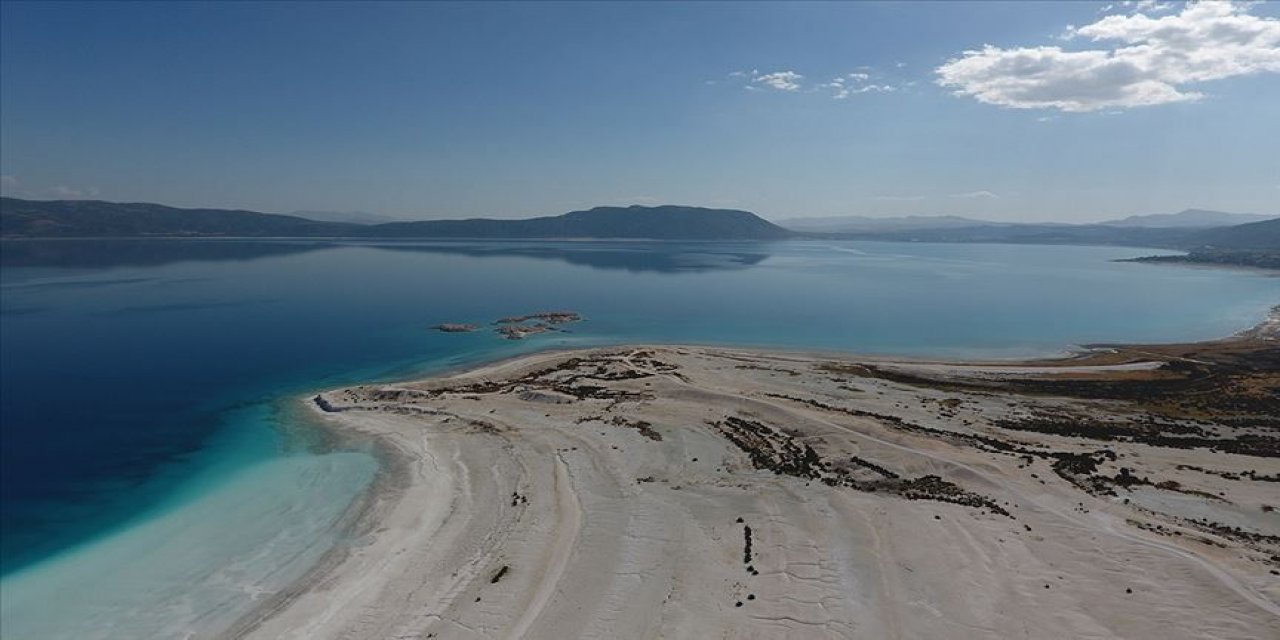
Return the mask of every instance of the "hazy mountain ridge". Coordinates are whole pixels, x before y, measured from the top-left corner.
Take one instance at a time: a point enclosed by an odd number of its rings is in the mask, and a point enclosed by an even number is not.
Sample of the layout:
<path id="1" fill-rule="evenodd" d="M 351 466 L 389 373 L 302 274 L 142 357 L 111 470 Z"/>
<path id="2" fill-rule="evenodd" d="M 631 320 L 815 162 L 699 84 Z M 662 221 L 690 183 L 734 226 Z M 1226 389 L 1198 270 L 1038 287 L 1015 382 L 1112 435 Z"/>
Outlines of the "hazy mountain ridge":
<path id="1" fill-rule="evenodd" d="M 1221 213 L 1190 210 L 1195 215 L 1171 214 L 1164 218 L 1157 218 L 1152 225 L 1099 223 L 1091 224 L 1035 223 L 985 223 L 897 229 L 891 228 L 841 232 L 801 232 L 805 236 L 867 240 L 922 242 L 1115 245 L 1182 249 L 1186 250 L 1213 248 L 1218 251 L 1241 250 L 1280 252 L 1280 218 L 1269 218 L 1244 224 L 1204 227 L 1165 223 L 1170 220 L 1185 222 L 1192 219 L 1207 219 L 1198 215 L 1203 213 L 1216 214 Z M 1251 219 L 1254 214 L 1221 214 L 1228 216 L 1248 215 Z M 1125 219 L 1148 219 L 1144 215 Z"/>
<path id="2" fill-rule="evenodd" d="M 1139 215 L 1093 223 L 1077 224 L 1055 222 L 1029 223 L 991 221 L 952 215 L 919 215 L 883 217 L 863 216 L 804 217 L 784 219 L 777 222 L 782 226 L 799 232 L 863 233 L 951 229 L 981 227 L 1035 227 L 1048 228 L 1100 226 L 1134 228 L 1209 228 L 1244 224 L 1269 220 L 1280 216 L 1248 213 L 1236 213 L 1199 209 L 1187 209 L 1176 213 Z"/>
<path id="3" fill-rule="evenodd" d="M 882 217 L 860 216 L 811 217 L 783 219 L 777 222 L 783 227 L 797 231 L 808 232 L 850 232 L 893 231 L 917 229 L 935 229 L 1002 224 L 988 221 L 948 215 L 915 215 L 911 216 Z"/>
<path id="4" fill-rule="evenodd" d="M 974 226 L 819 234 L 827 237 L 862 240 L 898 241 L 903 242 L 1065 244 L 1116 245 L 1179 248 L 1186 248 L 1193 235 L 1200 229 L 1129 227 L 1114 227 L 1103 225 L 1022 224 L 982 224 Z"/>
<path id="5" fill-rule="evenodd" d="M 1274 219 L 1278 217 L 1261 214 L 1237 213 L 1198 209 L 1187 209 L 1176 213 L 1166 214 L 1135 215 L 1121 219 L 1102 222 L 1101 224 L 1110 226 L 1167 228 L 1172 227 L 1195 227 L 1206 228 L 1246 224 Z"/>

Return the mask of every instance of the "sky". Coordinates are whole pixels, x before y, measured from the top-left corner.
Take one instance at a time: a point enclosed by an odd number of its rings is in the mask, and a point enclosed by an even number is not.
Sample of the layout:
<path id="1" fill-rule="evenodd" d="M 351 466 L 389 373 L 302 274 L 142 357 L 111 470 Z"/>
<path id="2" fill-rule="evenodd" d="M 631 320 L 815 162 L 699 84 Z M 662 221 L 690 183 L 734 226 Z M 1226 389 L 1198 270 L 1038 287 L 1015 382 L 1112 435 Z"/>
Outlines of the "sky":
<path id="1" fill-rule="evenodd" d="M 362 211 L 407 219 L 552 215 L 598 205 L 672 203 L 752 210 L 770 219 L 849 215 L 960 215 L 993 220 L 1082 222 L 1195 208 L 1280 215 L 1280 6 L 1273 4 L 1145 2 L 661 3 L 36 3 L 0 3 L 0 187 L 5 195 L 39 199 L 85 198 L 269 211 Z"/>

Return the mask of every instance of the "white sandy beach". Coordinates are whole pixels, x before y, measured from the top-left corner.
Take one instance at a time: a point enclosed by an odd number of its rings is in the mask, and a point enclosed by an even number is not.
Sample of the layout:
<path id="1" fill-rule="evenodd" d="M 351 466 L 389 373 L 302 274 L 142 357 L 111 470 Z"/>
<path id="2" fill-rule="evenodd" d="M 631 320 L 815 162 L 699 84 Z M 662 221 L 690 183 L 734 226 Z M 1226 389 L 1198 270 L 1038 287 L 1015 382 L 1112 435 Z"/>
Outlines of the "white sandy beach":
<path id="1" fill-rule="evenodd" d="M 1057 398 L 930 389 L 857 374 L 854 360 L 705 348 L 646 347 L 537 354 L 440 379 L 327 391 L 315 411 L 339 430 L 371 437 L 389 452 L 386 475 L 364 514 L 362 536 L 293 589 L 271 600 L 228 635 L 261 638 L 1241 638 L 1280 637 L 1280 515 L 1263 507 L 1280 506 L 1272 476 L 1280 474 L 1280 459 L 1002 430 L 992 422 L 1045 409 L 1108 413 L 1118 408 Z M 1078 477 L 1054 471 L 1055 454 L 1090 454 L 1104 448 L 1095 471 Z M 893 370 L 964 377 L 963 366 L 902 362 Z M 1106 485 L 1122 466 L 1167 488 Z M 980 378 L 1041 374 L 1035 367 L 999 372 L 988 366 L 968 373 Z M 1081 490 L 1088 478 L 1101 478 L 1102 492 Z"/>

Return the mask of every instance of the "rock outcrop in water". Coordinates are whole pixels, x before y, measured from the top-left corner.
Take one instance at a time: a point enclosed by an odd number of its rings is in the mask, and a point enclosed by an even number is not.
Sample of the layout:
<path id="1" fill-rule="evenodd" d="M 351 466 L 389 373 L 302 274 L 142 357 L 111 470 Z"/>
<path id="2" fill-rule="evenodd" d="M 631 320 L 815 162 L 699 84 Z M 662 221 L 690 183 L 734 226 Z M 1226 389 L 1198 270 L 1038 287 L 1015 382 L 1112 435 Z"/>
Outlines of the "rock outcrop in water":
<path id="1" fill-rule="evenodd" d="M 557 325 L 578 322 L 583 319 L 579 313 L 572 311 L 549 311 L 502 318 L 493 322 L 494 332 L 509 340 L 521 340 L 528 336 L 561 330 Z M 434 326 L 436 330 L 448 333 L 466 333 L 478 330 L 479 326 L 474 324 L 454 323 L 447 323 Z"/>
<path id="2" fill-rule="evenodd" d="M 479 329 L 478 325 L 466 323 L 442 323 L 444 324 L 435 325 L 433 328 L 441 332 L 448 333 L 466 333 L 473 332 Z"/>

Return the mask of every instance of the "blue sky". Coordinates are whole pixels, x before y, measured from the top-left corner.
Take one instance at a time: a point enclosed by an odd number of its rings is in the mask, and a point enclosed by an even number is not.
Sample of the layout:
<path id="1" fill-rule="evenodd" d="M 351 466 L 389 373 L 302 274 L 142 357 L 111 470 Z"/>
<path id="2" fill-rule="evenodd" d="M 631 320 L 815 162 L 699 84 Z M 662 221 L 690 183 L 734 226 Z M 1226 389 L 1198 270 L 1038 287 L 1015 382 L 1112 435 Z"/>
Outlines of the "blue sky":
<path id="1" fill-rule="evenodd" d="M 799 216 L 953 214 L 1004 220 L 1085 221 L 1195 207 L 1280 214 L 1280 6 L 1218 6 L 1148 3 L 1015 3 L 387 4 L 3 3 L 0 13 L 0 168 L 5 195 L 40 198 L 77 197 L 264 210 L 359 210 L 406 218 L 547 215 L 600 204 L 680 203 L 749 209 L 775 219 Z"/>

